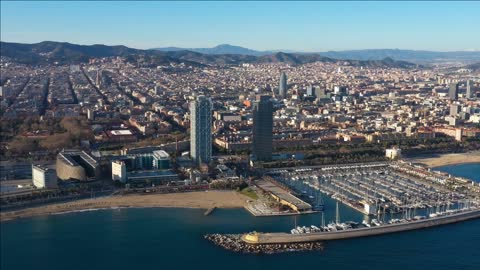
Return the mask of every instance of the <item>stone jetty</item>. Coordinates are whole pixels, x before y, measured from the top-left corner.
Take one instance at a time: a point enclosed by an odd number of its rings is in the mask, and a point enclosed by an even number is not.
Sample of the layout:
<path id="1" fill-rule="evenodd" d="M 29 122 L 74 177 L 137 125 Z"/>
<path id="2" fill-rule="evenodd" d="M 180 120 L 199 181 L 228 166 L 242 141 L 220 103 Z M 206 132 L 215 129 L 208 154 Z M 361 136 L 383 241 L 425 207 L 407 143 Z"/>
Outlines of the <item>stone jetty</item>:
<path id="1" fill-rule="evenodd" d="M 235 234 L 208 234 L 203 237 L 212 242 L 216 245 L 231 251 L 242 253 L 257 254 L 272 254 L 288 252 L 297 252 L 306 251 L 323 250 L 323 246 L 321 242 L 296 243 L 274 244 L 251 244 L 247 243 L 241 239 L 241 235 Z"/>

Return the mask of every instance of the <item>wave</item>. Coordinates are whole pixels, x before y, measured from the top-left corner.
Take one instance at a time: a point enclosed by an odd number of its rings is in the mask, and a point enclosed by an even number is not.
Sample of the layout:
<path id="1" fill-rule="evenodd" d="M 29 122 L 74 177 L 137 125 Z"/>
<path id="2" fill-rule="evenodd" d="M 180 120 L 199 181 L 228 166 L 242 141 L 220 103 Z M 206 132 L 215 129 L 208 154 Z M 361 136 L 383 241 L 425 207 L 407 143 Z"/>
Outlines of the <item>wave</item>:
<path id="1" fill-rule="evenodd" d="M 119 210 L 125 208 L 130 208 L 128 207 L 105 207 L 101 208 L 92 208 L 84 209 L 72 210 L 64 211 L 60 212 L 52 213 L 53 215 L 57 215 L 73 213 L 89 212 L 103 210 Z"/>

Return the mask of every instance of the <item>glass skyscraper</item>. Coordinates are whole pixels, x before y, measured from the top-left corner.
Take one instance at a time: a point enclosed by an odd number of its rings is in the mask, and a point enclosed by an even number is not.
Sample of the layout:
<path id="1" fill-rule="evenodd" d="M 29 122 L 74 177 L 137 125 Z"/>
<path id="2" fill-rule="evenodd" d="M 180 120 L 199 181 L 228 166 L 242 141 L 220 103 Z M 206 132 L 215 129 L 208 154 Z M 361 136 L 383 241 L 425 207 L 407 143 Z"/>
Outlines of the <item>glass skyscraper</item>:
<path id="1" fill-rule="evenodd" d="M 253 134 L 252 153 L 255 159 L 261 161 L 268 161 L 272 159 L 273 121 L 273 105 L 270 96 L 266 95 L 258 95 L 255 102 L 253 104 Z"/>
<path id="2" fill-rule="evenodd" d="M 457 100 L 458 98 L 458 83 L 451 83 L 449 89 L 449 96 L 450 100 Z"/>
<path id="3" fill-rule="evenodd" d="M 190 122 L 191 120 L 190 129 L 190 155 L 196 164 L 209 163 L 211 159 L 212 151 L 212 99 L 204 96 L 198 96 L 196 100 L 190 103 Z"/>
<path id="4" fill-rule="evenodd" d="M 472 98 L 473 96 L 473 81 L 471 80 L 467 80 L 467 87 L 466 94 L 466 98 Z"/>
<path id="5" fill-rule="evenodd" d="M 279 97 L 283 99 L 285 99 L 287 94 L 287 77 L 285 73 L 286 72 L 282 72 L 280 76 L 279 86 L 278 93 Z"/>

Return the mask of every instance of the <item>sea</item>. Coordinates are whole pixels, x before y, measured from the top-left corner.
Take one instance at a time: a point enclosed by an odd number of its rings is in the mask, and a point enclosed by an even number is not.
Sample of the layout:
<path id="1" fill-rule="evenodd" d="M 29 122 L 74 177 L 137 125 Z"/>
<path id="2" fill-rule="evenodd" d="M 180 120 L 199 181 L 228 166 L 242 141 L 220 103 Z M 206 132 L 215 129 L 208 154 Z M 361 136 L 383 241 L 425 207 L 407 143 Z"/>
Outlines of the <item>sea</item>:
<path id="1" fill-rule="evenodd" d="M 334 269 L 338 270 L 349 269 L 402 269 L 431 269 L 440 270 L 465 269 L 480 270 L 480 220 L 476 220 L 420 230 L 363 238 L 326 242 L 323 250 L 318 251 L 264 255 L 238 254 L 218 247 L 202 238 L 205 233 L 240 233 L 254 231 L 280 231 L 287 232 L 295 225 L 320 225 L 321 214 L 302 215 L 296 218 L 291 216 L 277 217 L 254 217 L 242 209 L 217 209 L 209 216 L 203 216 L 204 210 L 196 209 L 149 208 L 94 210 L 14 220 L 0 223 L 0 270 L 39 269 L 116 269 L 225 269 L 229 270 L 246 269 Z M 473 178 L 480 182 L 480 164 L 463 164 L 435 168 L 456 175 Z M 366 217 L 346 206 L 340 204 L 340 220 L 360 221 Z M 335 201 L 325 197 L 325 221 L 335 220 Z"/>

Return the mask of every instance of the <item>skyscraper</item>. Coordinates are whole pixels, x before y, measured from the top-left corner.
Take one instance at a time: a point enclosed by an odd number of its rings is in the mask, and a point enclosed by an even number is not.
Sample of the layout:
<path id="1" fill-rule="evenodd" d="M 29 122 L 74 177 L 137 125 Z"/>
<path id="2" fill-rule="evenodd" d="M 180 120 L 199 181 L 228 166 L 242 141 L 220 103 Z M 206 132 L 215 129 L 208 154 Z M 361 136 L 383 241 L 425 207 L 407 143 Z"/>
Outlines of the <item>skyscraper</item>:
<path id="1" fill-rule="evenodd" d="M 473 94 L 473 81 L 471 80 L 467 80 L 467 87 L 466 94 L 466 98 L 472 98 Z"/>
<path id="2" fill-rule="evenodd" d="M 458 104 L 451 104 L 450 107 L 450 115 L 453 116 L 457 116 L 458 114 L 461 110 L 461 106 Z"/>
<path id="3" fill-rule="evenodd" d="M 285 73 L 286 72 L 282 72 L 280 76 L 279 86 L 278 93 L 279 97 L 283 99 L 285 99 L 287 94 L 287 77 Z"/>
<path id="4" fill-rule="evenodd" d="M 271 97 L 267 95 L 257 95 L 256 100 L 253 104 L 253 134 L 252 153 L 256 160 L 263 161 L 267 161 L 271 160 L 272 156 L 273 124 L 273 105 L 271 101 Z"/>
<path id="5" fill-rule="evenodd" d="M 451 83 L 449 89 L 449 96 L 450 100 L 457 100 L 458 98 L 458 83 Z"/>
<path id="6" fill-rule="evenodd" d="M 209 163 L 211 159 L 212 149 L 212 135 L 211 131 L 212 119 L 212 99 L 204 96 L 198 96 L 196 100 L 190 103 L 190 134 L 191 132 L 190 141 L 190 155 L 196 164 Z"/>
<path id="7" fill-rule="evenodd" d="M 307 88 L 307 92 L 306 95 L 309 96 L 309 97 L 314 95 L 315 88 L 311 85 L 310 84 Z"/>

